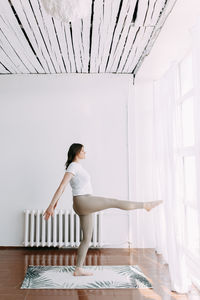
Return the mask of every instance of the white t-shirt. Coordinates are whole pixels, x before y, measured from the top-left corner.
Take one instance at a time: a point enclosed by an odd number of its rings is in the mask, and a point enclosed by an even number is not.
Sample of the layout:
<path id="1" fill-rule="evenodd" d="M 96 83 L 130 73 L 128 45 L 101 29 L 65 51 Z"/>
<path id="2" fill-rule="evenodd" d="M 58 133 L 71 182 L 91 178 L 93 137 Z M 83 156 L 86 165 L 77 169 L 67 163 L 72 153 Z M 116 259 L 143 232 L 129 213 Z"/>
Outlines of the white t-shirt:
<path id="1" fill-rule="evenodd" d="M 91 178 L 88 172 L 84 169 L 80 163 L 76 162 L 71 162 L 67 168 L 66 171 L 71 173 L 75 176 L 71 177 L 70 184 L 72 188 L 72 192 L 73 196 L 80 195 L 88 194 L 92 194 L 93 192 L 92 186 L 91 183 Z"/>

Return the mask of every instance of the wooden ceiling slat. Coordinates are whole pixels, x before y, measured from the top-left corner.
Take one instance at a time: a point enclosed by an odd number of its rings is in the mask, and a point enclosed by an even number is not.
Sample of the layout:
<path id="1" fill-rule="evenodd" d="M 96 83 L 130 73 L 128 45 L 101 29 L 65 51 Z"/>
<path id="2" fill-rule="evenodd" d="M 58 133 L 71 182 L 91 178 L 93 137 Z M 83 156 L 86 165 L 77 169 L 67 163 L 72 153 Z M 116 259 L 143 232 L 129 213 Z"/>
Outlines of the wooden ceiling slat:
<path id="1" fill-rule="evenodd" d="M 81 19 L 79 19 L 74 22 L 71 23 L 71 27 L 73 44 L 73 50 L 74 58 L 76 62 L 76 68 L 78 73 L 82 73 L 84 67 L 83 64 L 83 55 L 84 57 L 83 49 L 81 43 L 81 28 L 82 24 L 81 23 Z"/>
<path id="2" fill-rule="evenodd" d="M 16 73 L 30 73 L 30 72 L 26 66 L 20 58 L 18 54 L 16 52 L 12 45 L 11 45 L 9 40 L 3 31 L 1 27 L 0 30 L 0 44 L 5 47 L 2 49 L 6 49 L 6 54 L 8 55 L 14 66 L 14 68 L 16 71 Z"/>
<path id="3" fill-rule="evenodd" d="M 164 3 L 167 1 L 161 0 L 155 0 L 152 6 L 152 11 L 150 16 L 148 17 L 150 18 L 151 15 L 151 24 L 155 26 L 159 17 L 160 14 L 164 5 Z"/>
<path id="4" fill-rule="evenodd" d="M 54 60 L 56 71 L 57 69 L 57 73 L 65 73 L 65 69 L 59 47 L 57 40 L 56 34 L 57 32 L 55 29 L 53 21 L 53 18 L 47 14 L 43 8 L 44 7 L 41 7 L 44 20 L 44 22 L 48 31 L 48 35 L 51 42 L 51 51 L 55 53 L 54 54 L 55 60 Z"/>
<path id="5" fill-rule="evenodd" d="M 82 73 L 87 73 L 88 67 L 89 54 L 88 45 L 86 42 L 87 40 L 89 44 L 89 36 L 86 35 L 87 31 L 87 29 L 88 19 L 84 18 L 85 19 L 81 19 L 81 46 L 82 52 L 81 50 L 82 56 L 82 65 L 83 63 Z"/>
<path id="6" fill-rule="evenodd" d="M 129 54 L 121 66 L 120 71 L 123 72 L 125 71 L 125 68 L 131 64 L 130 62 L 132 59 L 132 64 L 134 59 L 135 61 L 135 57 L 139 56 L 138 53 L 140 49 L 140 43 L 142 43 L 146 45 L 147 39 L 144 42 L 146 27 L 142 26 L 141 25 L 138 35 L 137 34 L 135 41 L 137 41 L 133 44 L 132 49 L 129 53 Z"/>
<path id="7" fill-rule="evenodd" d="M 52 25 L 51 17 L 48 16 L 44 10 L 42 4 L 41 6 L 40 0 L 31 0 L 33 5 L 33 2 L 37 8 L 38 6 L 39 12 L 38 10 L 37 16 L 41 16 L 41 19 L 39 19 L 40 24 L 42 24 L 44 25 L 40 27 L 43 28 L 44 28 L 43 34 L 46 38 L 46 42 L 48 45 L 49 55 L 51 58 L 52 63 L 53 67 L 55 73 L 60 73 L 61 71 L 56 54 L 57 47 L 55 47 L 56 49 L 54 49 L 54 45 L 53 46 L 54 39 L 51 38 L 50 30 L 48 26 L 48 22 Z M 53 36 L 54 38 L 54 34 L 53 32 Z"/>
<path id="8" fill-rule="evenodd" d="M 103 58 L 104 54 L 106 41 L 108 38 L 107 33 L 108 35 L 108 28 L 110 24 L 110 23 L 107 22 L 110 21 L 111 7 L 111 1 L 105 0 L 103 0 L 103 12 L 101 21 L 100 32 L 101 36 L 100 37 L 99 56 L 98 61 L 98 71 L 103 74 L 104 70 L 102 63 Z"/>
<path id="9" fill-rule="evenodd" d="M 146 9 L 143 22 L 143 26 L 147 26 L 146 21 L 147 23 L 147 17 L 151 14 L 149 12 L 150 6 L 149 8 L 150 4 L 150 1 L 148 0 Z"/>
<path id="10" fill-rule="evenodd" d="M 38 19 L 37 18 L 31 2 L 30 0 L 25 1 L 21 0 L 20 0 L 23 11 L 29 21 L 29 22 L 31 29 L 31 30 L 34 34 L 35 39 L 37 40 L 38 50 L 37 52 L 40 53 L 41 51 L 41 56 L 43 59 L 43 66 L 45 70 L 46 73 L 51 73 L 52 67 L 52 63 L 47 50 L 48 49 L 41 28 L 38 23 Z M 20 1 L 18 0 L 13 0 L 16 1 Z"/>
<path id="11" fill-rule="evenodd" d="M 124 30 L 130 26 L 130 19 L 128 23 L 127 21 L 130 10 L 130 0 L 125 0 L 123 3 L 122 10 L 119 20 L 118 20 L 116 28 L 115 33 L 112 38 L 112 45 L 109 57 L 108 58 L 106 68 L 106 72 L 112 72 L 112 70 L 113 70 L 111 66 L 113 65 L 116 53 L 117 48 L 123 35 Z"/>
<path id="12" fill-rule="evenodd" d="M 26 65 L 30 72 L 34 73 L 38 73 L 43 72 L 43 70 L 39 62 L 34 53 L 30 47 L 28 42 L 26 38 L 24 38 L 24 34 L 9 4 L 9 2 L 4 0 L 1 4 L 0 9 L 1 19 L 0 17 L 1 26 L 5 27 L 3 28 L 4 31 L 9 38 L 13 46 L 19 54 L 21 58 Z"/>
<path id="13" fill-rule="evenodd" d="M 97 48 L 98 46 L 96 53 L 95 64 L 96 66 L 95 68 L 99 74 L 101 70 L 100 69 L 102 57 L 101 55 L 103 46 L 102 40 L 103 41 L 104 24 L 103 19 L 104 21 L 105 7 L 105 0 L 101 0 L 97 3 L 97 7 L 96 5 L 97 9 L 99 5 L 99 19 L 98 30 L 97 28 L 95 32 L 94 30 L 94 34 L 97 35 L 96 40 L 96 42 L 94 40 L 94 43 L 97 43 L 96 46 Z M 95 16 L 96 14 L 98 19 L 98 17 L 97 12 L 95 12 Z M 94 22 L 95 24 L 95 19 Z M 95 18 L 96 20 L 96 17 Z"/>
<path id="14" fill-rule="evenodd" d="M 120 2 L 120 0 L 112 1 L 114 0 L 105 0 L 104 5 L 104 10 L 102 26 L 101 34 L 101 38 L 100 57 L 100 72 L 105 72 L 105 68 L 107 60 L 107 56 L 109 52 L 111 38 L 113 34 L 113 31 L 117 14 L 118 9 Z"/>
<path id="15" fill-rule="evenodd" d="M 76 73 L 77 69 L 76 65 L 76 61 L 74 55 L 74 51 L 72 42 L 71 37 L 70 27 L 70 23 L 63 23 L 64 29 L 64 34 L 67 48 L 69 55 L 70 69 L 72 73 Z"/>
<path id="16" fill-rule="evenodd" d="M 13 14 L 15 10 L 16 15 L 15 15 L 17 19 L 21 22 L 21 28 L 23 27 L 24 36 L 25 36 L 30 46 L 41 66 L 43 70 L 43 73 L 47 73 L 48 72 L 48 68 L 47 68 L 45 59 L 41 51 L 39 43 L 37 39 L 36 34 L 32 27 L 31 26 L 31 20 L 30 22 L 31 16 L 26 15 L 26 12 L 22 6 L 20 0 L 13 0 L 9 2 L 12 4 Z"/>
<path id="17" fill-rule="evenodd" d="M 160 13 L 167 2 L 171 1 L 169 0 L 156 0 L 152 1 L 148 0 L 144 0 L 142 1 L 138 1 L 138 6 L 137 15 L 134 26 L 155 26 L 159 17 Z"/>
<path id="18" fill-rule="evenodd" d="M 142 1 L 138 1 L 138 5 L 137 14 L 135 22 L 135 24 L 133 25 L 138 26 L 145 26 L 146 24 L 146 20 L 147 22 L 146 18 L 149 12 L 149 5 L 150 1 L 148 0 L 144 0 Z"/>
<path id="19" fill-rule="evenodd" d="M 68 58 L 70 70 L 71 74 L 72 72 L 73 65 L 72 63 L 70 55 L 70 51 L 69 50 L 67 37 L 66 28 L 64 24 L 62 23 L 63 32 L 66 48 L 66 53 Z"/>
<path id="20" fill-rule="evenodd" d="M 90 73 L 91 57 L 92 42 L 93 28 L 94 11 L 94 4 L 95 0 L 92 0 L 91 13 L 90 21 L 89 36 L 89 56 L 88 69 L 88 73 Z"/>
<path id="21" fill-rule="evenodd" d="M 44 50 L 43 51 L 45 54 L 47 61 L 48 65 L 49 73 L 57 73 L 57 71 L 55 65 L 56 64 L 55 59 L 54 52 L 53 54 L 51 47 L 51 43 L 48 34 L 48 30 L 45 24 L 42 13 L 41 6 L 39 0 L 29 0 L 28 2 L 26 1 L 25 1 L 29 7 L 29 12 L 31 8 L 31 10 L 35 20 L 34 25 L 35 27 L 37 24 L 37 36 L 41 35 L 41 40 L 40 38 L 41 46 L 42 44 Z"/>
<path id="22" fill-rule="evenodd" d="M 72 25 L 70 21 L 69 25 L 69 29 L 71 41 L 72 50 L 72 54 L 74 59 L 75 65 L 75 69 L 77 73 L 78 71 L 77 66 L 77 62 L 76 61 L 78 58 L 76 60 L 75 51 L 73 38 Z"/>
<path id="23" fill-rule="evenodd" d="M 162 3 L 161 9 L 160 10 L 160 14 L 158 18 L 157 16 L 157 19 L 156 24 L 160 26 L 162 26 L 165 22 L 168 16 L 172 11 L 175 5 L 178 0 L 165 0 L 164 3 L 160 0 Z"/>
<path id="24" fill-rule="evenodd" d="M 89 57 L 89 51 L 90 37 L 89 33 L 90 34 L 91 16 L 92 4 L 91 6 L 88 15 L 88 16 L 83 18 L 81 22 L 82 22 L 81 31 L 81 40 L 83 51 L 83 68 L 82 72 L 84 73 L 88 73 Z M 92 2 L 92 0 L 91 0 L 91 4 Z"/>
<path id="25" fill-rule="evenodd" d="M 84 50 L 83 35 L 83 23 L 82 18 L 80 24 L 79 22 L 80 26 L 80 41 L 79 39 L 80 48 L 81 64 L 82 66 L 81 71 L 83 74 L 84 70 L 84 60 L 85 62 L 84 55 Z"/>
<path id="26" fill-rule="evenodd" d="M 102 0 L 95 0 L 94 5 L 94 14 L 93 23 L 92 40 L 92 44 L 90 56 L 90 73 L 98 73 L 98 61 L 100 46 L 100 38 L 101 34 L 100 33 L 100 29 L 102 24 L 103 12 Z"/>
<path id="27" fill-rule="evenodd" d="M 138 44 L 137 50 L 135 54 L 133 55 L 132 51 L 131 53 L 128 60 L 123 69 L 124 72 L 131 73 L 133 69 L 136 65 L 137 66 L 138 61 L 141 59 L 143 60 L 146 54 L 145 53 L 146 47 L 150 38 L 151 35 L 154 29 L 154 27 L 150 26 L 146 26 L 148 27 L 143 27 L 144 29 L 144 31 L 141 39 L 139 43 Z"/>
<path id="28" fill-rule="evenodd" d="M 7 25 L 4 20 L 2 16 L 0 16 L 0 27 L 3 35 L 4 35 L 8 42 L 10 46 L 13 50 L 13 56 L 17 56 L 16 61 L 18 61 L 18 65 L 19 71 L 20 69 L 22 73 L 37 73 L 37 71 L 33 64 L 35 64 L 30 62 L 29 58 L 26 57 L 28 56 L 24 50 L 23 46 L 16 35 L 14 33 Z M 3 44 L 2 47 L 7 50 L 6 44 Z M 29 51 L 31 50 L 28 47 Z"/>
<path id="29" fill-rule="evenodd" d="M 116 31 L 111 54 L 110 55 L 110 60 L 107 68 L 109 73 L 110 72 L 116 72 L 118 62 L 124 50 L 123 50 L 126 46 L 127 37 L 130 31 L 130 27 L 133 14 L 136 3 L 136 0 L 126 0 L 124 4 L 122 17 L 119 19 L 118 24 Z"/>
<path id="30" fill-rule="evenodd" d="M 111 70 L 116 73 L 117 71 L 118 73 L 118 69 L 121 62 L 121 60 L 124 54 L 125 49 L 127 49 L 127 42 L 129 35 L 130 37 L 131 26 L 130 27 L 129 25 L 128 32 L 125 37 L 125 40 L 122 40 L 122 37 L 119 42 L 122 41 L 123 43 L 121 47 L 121 49 L 118 45 L 118 50 L 115 55 L 113 59 L 113 62 L 111 68 L 112 68 Z M 131 51 L 131 47 L 130 50 L 128 51 Z M 134 40 L 134 37 L 133 38 Z"/>
<path id="31" fill-rule="evenodd" d="M 52 18 L 52 21 L 55 33 L 57 43 L 60 55 L 62 61 L 62 65 L 61 65 L 64 69 L 66 71 L 63 71 L 67 73 L 67 70 L 65 61 L 62 51 L 60 43 L 59 35 L 56 25 L 57 21 Z"/>
<path id="32" fill-rule="evenodd" d="M 122 8 L 123 0 L 120 0 L 118 9 L 116 17 L 116 19 L 114 19 L 114 26 L 112 35 L 110 44 L 109 49 L 108 55 L 107 56 L 107 60 L 105 66 L 105 73 L 107 70 L 107 68 L 109 61 L 112 49 L 114 39 L 117 27 L 119 23 L 119 19 L 121 19 L 122 14 L 123 10 Z M 125 5 L 124 6 L 125 8 Z"/>
<path id="33" fill-rule="evenodd" d="M 0 61 L 4 62 L 5 66 L 6 65 L 10 72 L 16 74 L 17 72 L 17 68 L 16 70 L 15 66 L 12 61 L 8 55 L 0 45 Z"/>
<path id="34" fill-rule="evenodd" d="M 65 37 L 64 28 L 64 24 L 61 22 L 57 20 L 54 20 L 59 42 L 61 55 L 65 65 L 66 71 L 66 73 L 69 73 L 71 69 L 70 61 L 69 57 L 68 48 L 67 50 L 67 45 Z"/>
<path id="35" fill-rule="evenodd" d="M 84 58 L 86 57 L 85 52 L 85 48 L 83 36 L 83 30 L 84 32 L 83 28 L 84 24 L 82 18 L 81 21 L 80 35 L 81 35 L 80 45 L 82 57 L 82 73 L 84 73 L 88 64 L 87 63 L 86 59 Z"/>
<path id="36" fill-rule="evenodd" d="M 0 74 L 10 74 L 11 73 L 7 67 L 0 61 Z"/>
<path id="37" fill-rule="evenodd" d="M 122 73 L 122 69 L 127 60 L 130 55 L 131 52 L 134 51 L 134 47 L 136 47 L 136 41 L 141 33 L 141 27 L 133 26 L 131 26 L 130 29 L 129 33 L 127 36 L 126 42 L 125 46 L 124 46 L 120 56 L 118 60 L 117 61 L 116 72 L 118 73 Z"/>
<path id="38" fill-rule="evenodd" d="M 158 0 L 154 1 L 149 1 L 148 4 L 148 10 L 146 11 L 145 18 L 143 24 L 143 26 L 155 26 L 156 22 L 155 15 L 156 10 L 158 5 L 156 5 L 158 2 Z"/>

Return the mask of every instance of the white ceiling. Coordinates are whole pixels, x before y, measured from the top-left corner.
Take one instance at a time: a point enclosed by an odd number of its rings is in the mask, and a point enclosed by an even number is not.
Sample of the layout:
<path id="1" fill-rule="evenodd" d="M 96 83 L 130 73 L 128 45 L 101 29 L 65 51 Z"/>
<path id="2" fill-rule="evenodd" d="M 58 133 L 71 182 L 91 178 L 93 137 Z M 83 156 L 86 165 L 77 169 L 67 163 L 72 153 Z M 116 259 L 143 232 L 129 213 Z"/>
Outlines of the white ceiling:
<path id="1" fill-rule="evenodd" d="M 169 68 L 170 64 L 176 61 L 180 61 L 187 53 L 191 49 L 192 43 L 191 35 L 189 30 L 196 24 L 198 19 L 200 19 L 200 0 L 178 0 L 174 6 L 173 10 L 167 19 L 148 57 L 146 57 L 140 69 L 137 74 L 135 82 L 139 81 L 150 80 L 155 80 L 161 77 L 164 73 Z"/>
<path id="2" fill-rule="evenodd" d="M 71 23 L 64 23 L 49 16 L 44 10 L 40 0 L 1 0 L 0 11 L 0 74 L 35 74 L 40 73 L 44 74 L 55 73 L 129 73 L 135 75 L 151 50 L 166 20 L 170 15 L 176 2 L 182 0 L 91 0 L 91 10 L 88 16 Z"/>

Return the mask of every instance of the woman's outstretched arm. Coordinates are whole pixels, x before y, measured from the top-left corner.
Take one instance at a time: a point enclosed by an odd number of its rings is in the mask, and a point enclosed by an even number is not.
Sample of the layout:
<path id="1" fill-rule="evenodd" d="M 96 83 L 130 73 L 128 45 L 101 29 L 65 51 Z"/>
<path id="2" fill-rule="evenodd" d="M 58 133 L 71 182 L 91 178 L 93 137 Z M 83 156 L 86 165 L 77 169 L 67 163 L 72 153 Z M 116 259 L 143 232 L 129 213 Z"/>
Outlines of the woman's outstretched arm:
<path id="1" fill-rule="evenodd" d="M 52 215 L 53 215 L 54 210 L 57 205 L 58 201 L 59 200 L 67 185 L 70 180 L 73 176 L 73 174 L 68 172 L 65 172 L 65 173 L 62 180 L 53 197 L 48 207 L 44 213 L 43 216 L 45 216 L 45 220 L 48 220 L 49 216 Z"/>

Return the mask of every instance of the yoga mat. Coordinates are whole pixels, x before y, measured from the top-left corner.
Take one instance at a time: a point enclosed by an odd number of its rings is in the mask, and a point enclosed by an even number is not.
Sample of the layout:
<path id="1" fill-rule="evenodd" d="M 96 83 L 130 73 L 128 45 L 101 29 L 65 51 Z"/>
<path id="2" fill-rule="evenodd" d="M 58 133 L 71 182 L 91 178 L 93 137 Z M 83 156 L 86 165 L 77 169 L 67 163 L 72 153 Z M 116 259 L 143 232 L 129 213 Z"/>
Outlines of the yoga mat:
<path id="1" fill-rule="evenodd" d="M 109 266 L 105 265 L 101 266 L 83 266 L 83 269 L 93 273 L 93 276 L 73 276 L 73 272 L 76 266 L 45 266 L 37 265 L 39 266 L 29 265 L 24 279 L 22 284 L 20 288 L 23 289 L 113 289 L 146 288 L 152 288 L 151 284 L 147 278 L 142 272 L 138 265 L 113 265 Z"/>

